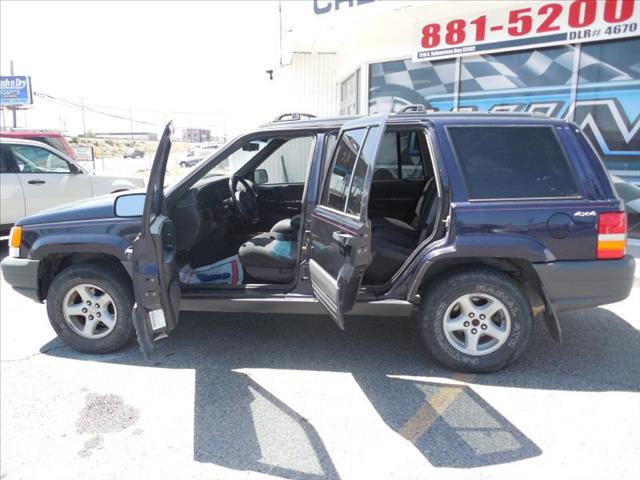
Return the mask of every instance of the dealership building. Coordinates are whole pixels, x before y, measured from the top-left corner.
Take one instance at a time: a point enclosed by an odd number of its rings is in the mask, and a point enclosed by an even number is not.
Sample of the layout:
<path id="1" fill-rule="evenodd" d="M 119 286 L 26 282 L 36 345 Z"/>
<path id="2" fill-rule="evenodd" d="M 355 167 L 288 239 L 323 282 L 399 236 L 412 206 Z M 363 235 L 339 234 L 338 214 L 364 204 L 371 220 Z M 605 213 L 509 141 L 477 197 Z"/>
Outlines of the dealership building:
<path id="1" fill-rule="evenodd" d="M 407 104 L 422 104 L 428 109 L 444 111 L 530 112 L 574 121 L 587 134 L 611 172 L 640 184 L 640 2 L 635 0 L 507 1 L 398 1 L 316 0 L 307 2 L 282 2 L 282 59 L 272 74 L 279 99 L 287 99 L 285 109 L 323 115 L 352 115 L 395 112 Z"/>

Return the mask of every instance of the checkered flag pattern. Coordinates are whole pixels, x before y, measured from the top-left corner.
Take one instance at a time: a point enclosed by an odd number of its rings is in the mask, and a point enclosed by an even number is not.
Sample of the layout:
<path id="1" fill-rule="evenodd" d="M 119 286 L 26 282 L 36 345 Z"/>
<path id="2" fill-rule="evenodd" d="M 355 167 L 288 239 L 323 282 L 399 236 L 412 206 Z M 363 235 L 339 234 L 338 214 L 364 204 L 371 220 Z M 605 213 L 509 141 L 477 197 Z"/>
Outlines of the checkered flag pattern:
<path id="1" fill-rule="evenodd" d="M 409 60 L 399 60 L 371 65 L 371 88 L 375 88 L 390 85 L 396 85 L 409 88 L 419 93 L 425 98 L 433 95 L 450 94 L 454 93 L 455 79 L 455 60 L 448 60 L 437 62 L 424 62 L 416 63 Z"/>
<path id="2" fill-rule="evenodd" d="M 500 54 L 463 57 L 461 65 L 460 92 L 476 92 L 508 89 L 559 86 L 567 86 L 571 85 L 573 63 L 575 48 L 571 46 L 561 46 L 537 50 Z M 371 89 L 392 85 L 406 87 L 419 93 L 426 99 L 434 95 L 452 94 L 454 90 L 455 68 L 455 59 L 432 62 L 393 61 L 371 65 Z M 579 79 L 581 83 L 633 80 L 632 76 L 619 68 L 594 57 L 583 51 L 581 54 Z M 640 68 L 640 64 L 628 68 Z"/>

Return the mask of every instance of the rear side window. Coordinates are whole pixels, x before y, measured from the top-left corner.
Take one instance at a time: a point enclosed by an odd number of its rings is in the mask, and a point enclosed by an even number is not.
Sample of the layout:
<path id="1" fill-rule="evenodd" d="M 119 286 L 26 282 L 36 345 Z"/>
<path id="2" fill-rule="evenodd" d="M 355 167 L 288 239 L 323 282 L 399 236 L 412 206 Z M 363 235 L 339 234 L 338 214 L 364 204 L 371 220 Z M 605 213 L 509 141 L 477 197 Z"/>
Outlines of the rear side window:
<path id="1" fill-rule="evenodd" d="M 418 137 L 415 131 L 409 132 L 385 132 L 383 136 L 375 164 L 373 180 L 412 179 L 424 179 L 425 175 Z"/>
<path id="2" fill-rule="evenodd" d="M 332 169 L 322 203 L 331 208 L 339 211 L 343 211 L 345 206 L 352 174 L 357 157 L 363 142 L 366 131 L 365 128 L 346 131 L 336 148 L 335 157 L 335 162 Z"/>
<path id="3" fill-rule="evenodd" d="M 68 154 L 67 150 L 63 142 L 59 138 L 53 137 L 36 137 L 31 140 L 40 141 L 54 148 L 60 152 L 66 155 Z"/>
<path id="4" fill-rule="evenodd" d="M 373 164 L 373 158 L 375 154 L 376 142 L 372 142 L 370 139 L 375 137 L 378 133 L 379 127 L 372 127 L 369 132 L 367 138 L 359 156 L 353 174 L 353 179 L 351 183 L 351 187 L 346 210 L 348 214 L 359 216 L 362 208 L 362 201 L 364 194 L 364 188 L 368 166 Z"/>
<path id="5" fill-rule="evenodd" d="M 565 153 L 552 127 L 483 127 L 473 126 L 471 127 L 449 127 L 448 132 L 462 172 L 470 199 L 544 198 L 549 197 L 574 197 L 579 195 L 575 178 Z"/>

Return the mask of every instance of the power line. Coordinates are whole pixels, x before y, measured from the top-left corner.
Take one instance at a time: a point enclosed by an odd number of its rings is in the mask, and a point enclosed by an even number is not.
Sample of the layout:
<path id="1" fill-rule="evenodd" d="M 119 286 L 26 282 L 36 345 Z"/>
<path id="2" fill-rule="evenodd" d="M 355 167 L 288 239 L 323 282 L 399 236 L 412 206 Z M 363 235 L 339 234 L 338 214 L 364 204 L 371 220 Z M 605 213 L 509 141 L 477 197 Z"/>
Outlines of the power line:
<path id="1" fill-rule="evenodd" d="M 152 126 L 161 126 L 161 124 L 140 120 L 133 119 L 130 117 L 126 117 L 119 115 L 102 111 L 86 105 L 82 105 L 72 101 L 60 98 L 41 92 L 34 92 L 35 95 L 42 99 L 72 107 L 80 110 L 84 110 L 109 117 L 133 122 Z"/>
<path id="2" fill-rule="evenodd" d="M 185 115 L 226 115 L 228 112 L 220 111 L 183 111 L 161 110 L 133 109 L 134 111 L 144 113 L 168 114 Z M 98 108 L 102 108 L 110 110 L 128 111 L 130 107 L 121 107 L 111 106 L 96 104 L 85 104 Z"/>
<path id="3" fill-rule="evenodd" d="M 34 92 L 34 95 L 44 100 L 63 105 L 69 107 L 84 111 L 88 111 L 97 114 L 113 118 L 150 126 L 159 127 L 163 127 L 164 123 L 157 123 L 135 119 L 130 116 L 127 117 L 113 113 L 103 111 L 95 108 L 97 105 L 84 103 L 80 104 L 71 100 L 65 99 L 41 92 Z M 157 111 L 153 113 L 165 114 L 167 113 L 182 114 L 190 114 L 193 112 L 165 112 Z M 112 107 L 102 106 L 101 108 L 120 110 L 120 107 Z M 136 110 L 138 112 L 152 113 L 154 111 Z M 224 114 L 224 112 L 208 112 L 214 114 Z M 182 126 L 176 125 L 175 128 L 191 128 Z M 207 112 L 196 112 L 196 114 L 206 114 Z M 129 111 L 128 107 L 127 109 L 122 109 Z"/>

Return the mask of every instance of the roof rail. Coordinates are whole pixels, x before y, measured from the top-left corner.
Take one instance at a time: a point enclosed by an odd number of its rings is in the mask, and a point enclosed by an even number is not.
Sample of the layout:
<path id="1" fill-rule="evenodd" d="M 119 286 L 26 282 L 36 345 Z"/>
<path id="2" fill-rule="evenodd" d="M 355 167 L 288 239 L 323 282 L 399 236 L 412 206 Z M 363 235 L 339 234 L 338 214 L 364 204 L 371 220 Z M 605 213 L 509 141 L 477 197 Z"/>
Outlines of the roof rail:
<path id="1" fill-rule="evenodd" d="M 288 121 L 297 121 L 303 119 L 303 118 L 308 119 L 314 118 L 317 116 L 310 114 L 306 113 L 294 112 L 284 113 L 276 117 L 272 122 L 273 123 Z"/>
<path id="2" fill-rule="evenodd" d="M 427 111 L 426 106 L 422 104 L 408 104 L 410 105 L 406 105 L 397 111 L 396 114 L 413 113 L 426 113 Z"/>

